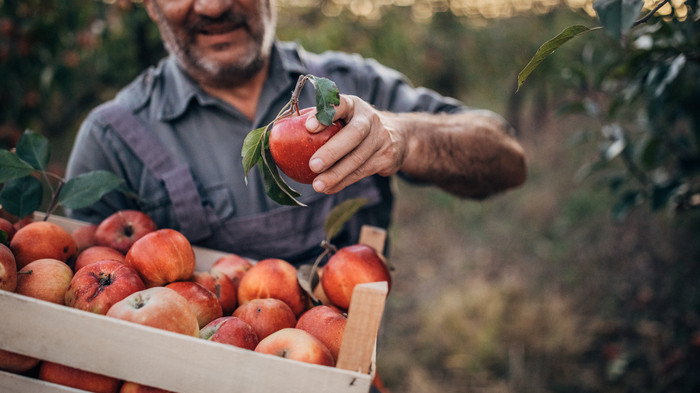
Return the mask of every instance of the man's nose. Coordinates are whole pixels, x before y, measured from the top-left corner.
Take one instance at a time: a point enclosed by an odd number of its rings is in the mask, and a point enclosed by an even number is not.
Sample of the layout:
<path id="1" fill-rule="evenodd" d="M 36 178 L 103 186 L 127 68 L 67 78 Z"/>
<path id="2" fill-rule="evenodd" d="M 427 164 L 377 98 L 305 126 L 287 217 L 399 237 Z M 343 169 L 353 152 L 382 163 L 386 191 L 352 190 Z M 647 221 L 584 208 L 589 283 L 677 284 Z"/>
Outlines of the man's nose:
<path id="1" fill-rule="evenodd" d="M 228 10 L 229 10 L 234 0 L 196 0 L 194 6 L 194 10 L 198 13 L 210 17 L 215 18 L 221 15 Z"/>

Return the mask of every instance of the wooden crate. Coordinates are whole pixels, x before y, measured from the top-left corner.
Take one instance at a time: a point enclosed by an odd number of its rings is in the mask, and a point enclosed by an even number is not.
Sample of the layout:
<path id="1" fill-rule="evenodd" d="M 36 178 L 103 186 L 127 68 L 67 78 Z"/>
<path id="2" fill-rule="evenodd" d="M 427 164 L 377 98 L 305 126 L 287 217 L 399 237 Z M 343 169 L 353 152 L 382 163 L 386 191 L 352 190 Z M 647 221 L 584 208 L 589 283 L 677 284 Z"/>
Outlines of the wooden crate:
<path id="1" fill-rule="evenodd" d="M 6 350 L 118 378 L 182 393 L 221 392 L 253 393 L 294 392 L 369 392 L 374 374 L 374 354 L 377 334 L 388 289 L 386 282 L 359 285 L 354 291 L 348 314 L 348 320 L 336 368 L 309 364 L 255 352 L 95 314 L 0 290 L 0 348 Z M 76 392 L 80 391 L 23 376 L 0 371 L 0 391 L 16 393 L 37 392 Z M 207 270 L 222 253 L 196 247 L 197 270 Z M 51 220 L 70 230 L 84 223 L 52 215 Z M 376 229 L 369 227 L 362 230 L 366 243 L 372 243 Z"/>

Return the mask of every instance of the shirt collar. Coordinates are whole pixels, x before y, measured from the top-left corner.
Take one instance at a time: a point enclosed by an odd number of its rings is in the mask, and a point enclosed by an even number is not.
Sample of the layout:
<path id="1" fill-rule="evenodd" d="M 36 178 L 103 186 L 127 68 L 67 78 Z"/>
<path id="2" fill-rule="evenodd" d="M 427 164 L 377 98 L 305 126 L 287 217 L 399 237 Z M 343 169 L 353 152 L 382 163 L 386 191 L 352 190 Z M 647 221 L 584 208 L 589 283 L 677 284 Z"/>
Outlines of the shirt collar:
<path id="1" fill-rule="evenodd" d="M 194 80 L 181 69 L 174 56 L 170 55 L 165 63 L 163 76 L 164 80 L 163 89 L 163 100 L 159 109 L 159 118 L 164 121 L 171 121 L 183 115 L 191 101 L 195 99 L 202 105 L 217 105 L 228 111 L 234 110 L 229 105 L 205 92 Z M 271 78 L 266 81 L 266 85 L 287 87 L 290 82 L 295 83 L 298 76 L 306 72 L 306 68 L 302 62 L 298 53 L 300 49 L 297 44 L 276 42 L 272 47 L 270 69 Z M 261 101 L 265 101 L 267 97 L 261 97 Z"/>

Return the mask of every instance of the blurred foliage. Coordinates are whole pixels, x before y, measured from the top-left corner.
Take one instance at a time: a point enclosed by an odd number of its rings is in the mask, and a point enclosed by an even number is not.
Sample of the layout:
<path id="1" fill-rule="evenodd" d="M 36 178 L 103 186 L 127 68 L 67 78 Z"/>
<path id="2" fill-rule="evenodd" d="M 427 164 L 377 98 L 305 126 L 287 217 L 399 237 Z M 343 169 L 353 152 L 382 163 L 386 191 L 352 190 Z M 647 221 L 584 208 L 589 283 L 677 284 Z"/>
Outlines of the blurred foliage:
<path id="1" fill-rule="evenodd" d="M 0 148 L 13 147 L 25 129 L 34 129 L 51 138 L 72 136 L 79 120 L 96 104 L 114 95 L 117 89 L 129 82 L 141 69 L 153 63 L 164 54 L 157 30 L 150 21 L 141 6 L 122 0 L 110 5 L 96 1 L 73 1 L 3 0 L 0 4 L 0 73 L 3 77 L 0 92 Z"/>
<path id="2" fill-rule="evenodd" d="M 583 131 L 578 137 L 582 140 L 596 139 L 599 143 L 599 157 L 581 169 L 579 176 L 596 175 L 603 178 L 618 198 L 612 209 L 614 218 L 623 220 L 633 208 L 645 204 L 653 210 L 667 209 L 673 214 L 687 210 L 700 208 L 700 113 L 697 109 L 700 101 L 700 13 L 697 1 L 683 4 L 685 19 L 654 17 L 625 36 L 622 45 L 596 42 L 609 40 L 608 36 L 586 37 L 587 43 L 581 52 L 580 61 L 565 68 L 565 81 L 576 97 L 560 108 L 562 113 L 583 113 L 598 121 L 599 127 Z"/>

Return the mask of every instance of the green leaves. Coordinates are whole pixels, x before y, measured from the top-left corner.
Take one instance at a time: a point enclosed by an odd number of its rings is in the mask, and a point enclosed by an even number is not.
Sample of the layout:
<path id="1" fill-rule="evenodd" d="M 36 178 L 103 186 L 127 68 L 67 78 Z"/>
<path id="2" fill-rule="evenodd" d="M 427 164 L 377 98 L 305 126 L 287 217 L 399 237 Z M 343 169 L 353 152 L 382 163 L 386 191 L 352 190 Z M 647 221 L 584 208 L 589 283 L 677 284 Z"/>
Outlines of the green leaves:
<path id="1" fill-rule="evenodd" d="M 44 194 L 44 185 L 46 185 L 51 195 L 51 200 L 46 210 L 48 217 L 58 204 L 67 208 L 74 209 L 86 207 L 98 201 L 102 196 L 111 191 L 117 189 L 128 192 L 125 188 L 123 179 L 108 171 L 96 171 L 88 172 L 67 181 L 52 173 L 46 171 L 49 160 L 49 140 L 42 135 L 28 129 L 20 138 L 14 151 L 0 150 L 0 184 L 4 184 L 0 196 L 0 203 L 5 210 L 12 214 L 22 218 L 41 208 Z"/>
<path id="2" fill-rule="evenodd" d="M 263 145 L 265 140 L 264 137 L 271 125 L 259 128 L 252 131 L 247 134 L 243 144 L 241 155 L 242 155 L 245 180 L 247 185 L 248 172 L 262 159 L 262 155 Z"/>
<path id="3" fill-rule="evenodd" d="M 0 183 L 4 183 L 22 177 L 32 174 L 36 169 L 29 164 L 21 159 L 15 154 L 7 150 L 0 150 L 0 168 L 3 168 L 0 172 Z"/>
<path id="4" fill-rule="evenodd" d="M 335 83 L 326 78 L 319 78 L 312 76 L 308 79 L 314 84 L 315 91 L 317 115 L 316 116 L 320 123 L 329 126 L 333 124 L 333 119 L 336 111 L 335 110 L 334 105 L 339 105 L 340 103 L 339 91 Z"/>
<path id="5" fill-rule="evenodd" d="M 533 57 L 525 67 L 518 75 L 518 83 L 516 93 L 527 78 L 539 65 L 543 61 L 552 54 L 562 45 L 578 35 L 591 31 L 588 27 L 580 25 L 575 25 L 567 28 L 555 37 L 544 43 L 537 51 Z"/>
<path id="6" fill-rule="evenodd" d="M 263 177 L 266 193 L 270 198 L 279 203 L 285 205 L 290 205 L 307 206 L 295 199 L 301 195 L 291 188 L 281 177 L 270 152 L 267 141 L 269 137 L 269 133 L 264 134 L 265 142 L 261 148 L 261 154 L 262 158 L 259 167 Z"/>
<path id="7" fill-rule="evenodd" d="M 596 0 L 593 5 L 594 8 L 597 13 L 602 26 L 606 33 L 620 41 L 635 24 L 644 3 L 644 0 Z M 580 25 L 574 25 L 568 27 L 555 37 L 549 40 L 542 45 L 528 63 L 518 75 L 518 81 L 516 93 L 527 78 L 539 65 L 543 61 L 557 50 L 561 46 L 573 38 L 582 34 L 600 28 L 590 28 Z"/>
<path id="8" fill-rule="evenodd" d="M 606 33 L 619 40 L 625 35 L 634 24 L 644 4 L 644 0 L 596 0 L 593 5 L 594 8 Z"/>
<path id="9" fill-rule="evenodd" d="M 296 199 L 301 195 L 289 186 L 279 173 L 277 166 L 269 150 L 269 134 L 276 121 L 283 117 L 296 115 L 298 109 L 298 98 L 305 82 L 310 80 L 315 89 L 315 96 L 317 112 L 316 118 L 323 124 L 328 126 L 332 124 L 335 113 L 334 106 L 340 104 L 339 92 L 335 83 L 325 78 L 319 78 L 312 75 L 301 75 L 290 100 L 271 123 L 266 126 L 258 128 L 249 132 L 244 141 L 241 151 L 242 161 L 246 185 L 248 181 L 248 175 L 251 169 L 257 164 L 262 175 L 265 190 L 267 195 L 276 202 L 284 205 L 301 206 L 307 206 Z"/>
<path id="10" fill-rule="evenodd" d="M 99 170 L 97 171 L 87 172 L 68 180 L 60 191 L 59 198 L 59 203 L 63 206 L 70 209 L 77 209 L 89 206 L 98 201 L 102 196 L 111 191 L 118 188 L 124 184 L 124 180 L 111 172 L 107 171 Z"/>
<path id="11" fill-rule="evenodd" d="M 0 193 L 0 203 L 5 210 L 19 217 L 25 217 L 37 210 L 41 204 L 43 196 L 43 191 L 41 182 L 37 179 L 31 176 L 25 176 L 11 181 L 5 185 Z"/>
<path id="12" fill-rule="evenodd" d="M 324 231 L 327 241 L 329 241 L 339 233 L 345 223 L 363 206 L 369 201 L 365 198 L 352 198 L 341 203 L 334 207 L 329 213 L 324 222 Z"/>

